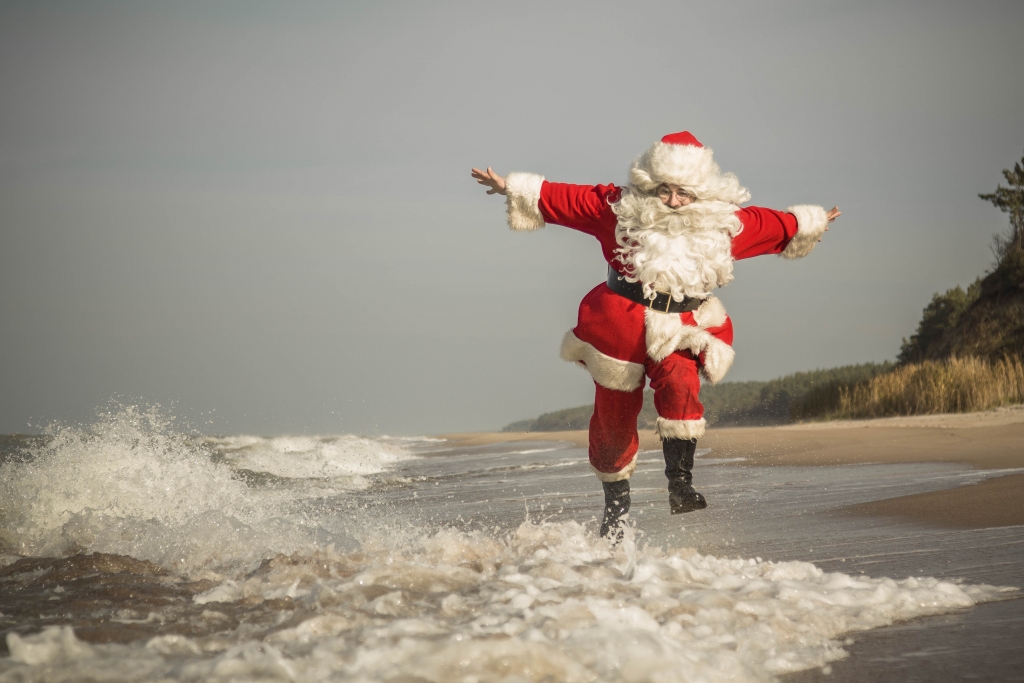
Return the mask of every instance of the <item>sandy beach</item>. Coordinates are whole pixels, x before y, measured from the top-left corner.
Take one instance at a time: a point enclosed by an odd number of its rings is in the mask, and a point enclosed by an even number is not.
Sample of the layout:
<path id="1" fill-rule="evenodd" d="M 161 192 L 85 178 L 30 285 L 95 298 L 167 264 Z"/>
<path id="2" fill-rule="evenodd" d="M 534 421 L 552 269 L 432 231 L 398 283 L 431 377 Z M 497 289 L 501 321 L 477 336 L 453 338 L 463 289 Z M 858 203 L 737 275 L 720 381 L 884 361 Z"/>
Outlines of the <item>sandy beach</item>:
<path id="1" fill-rule="evenodd" d="M 984 412 L 809 423 L 780 426 L 711 428 L 700 442 L 701 447 L 711 448 L 716 457 L 741 458 L 750 465 L 842 465 L 847 464 L 945 462 L 966 464 L 979 470 L 1010 470 L 1024 468 L 1024 406 L 1012 406 Z M 943 491 L 892 498 L 845 508 L 852 514 L 895 516 L 922 523 L 957 528 L 984 528 L 1024 524 L 1024 473 L 1012 473 L 972 485 Z M 511 441 L 567 441 L 585 448 L 588 433 L 579 430 L 555 432 L 492 432 L 448 434 L 442 436 L 469 447 Z M 661 448 L 657 436 L 649 430 L 641 433 L 641 450 L 655 450 Z"/>

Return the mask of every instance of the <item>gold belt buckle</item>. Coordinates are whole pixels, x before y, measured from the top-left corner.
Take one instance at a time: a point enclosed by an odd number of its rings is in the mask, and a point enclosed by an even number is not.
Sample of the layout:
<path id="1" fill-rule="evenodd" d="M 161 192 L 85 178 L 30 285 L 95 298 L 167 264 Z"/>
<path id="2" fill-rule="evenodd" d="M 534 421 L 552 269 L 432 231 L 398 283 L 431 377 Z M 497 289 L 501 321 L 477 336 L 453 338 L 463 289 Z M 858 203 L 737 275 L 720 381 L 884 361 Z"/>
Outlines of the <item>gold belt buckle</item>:
<path id="1" fill-rule="evenodd" d="M 669 313 L 669 311 L 672 301 L 672 295 L 661 292 L 656 292 L 656 295 L 660 295 L 664 294 L 667 298 L 667 302 L 664 311 L 665 313 Z M 648 300 L 647 307 L 653 310 L 659 310 L 653 307 L 656 297 Z"/>

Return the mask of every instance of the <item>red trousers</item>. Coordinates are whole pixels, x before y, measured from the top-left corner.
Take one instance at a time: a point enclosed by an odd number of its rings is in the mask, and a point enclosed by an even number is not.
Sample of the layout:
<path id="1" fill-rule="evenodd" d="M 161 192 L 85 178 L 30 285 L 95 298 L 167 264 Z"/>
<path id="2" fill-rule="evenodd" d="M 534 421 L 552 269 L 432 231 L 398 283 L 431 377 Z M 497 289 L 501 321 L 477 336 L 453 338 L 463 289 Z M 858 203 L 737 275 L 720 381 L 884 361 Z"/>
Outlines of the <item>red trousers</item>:
<path id="1" fill-rule="evenodd" d="M 589 424 L 589 460 L 594 469 L 601 473 L 613 473 L 627 470 L 631 471 L 639 446 L 637 418 L 642 408 L 644 381 L 632 392 L 612 390 L 595 383 L 596 391 L 594 412 Z M 654 405 L 659 416 L 667 420 L 700 421 L 703 416 L 703 407 L 699 400 L 700 382 L 698 374 L 698 360 L 688 351 L 676 351 L 658 363 L 647 357 L 645 364 L 645 373 L 654 392 Z"/>

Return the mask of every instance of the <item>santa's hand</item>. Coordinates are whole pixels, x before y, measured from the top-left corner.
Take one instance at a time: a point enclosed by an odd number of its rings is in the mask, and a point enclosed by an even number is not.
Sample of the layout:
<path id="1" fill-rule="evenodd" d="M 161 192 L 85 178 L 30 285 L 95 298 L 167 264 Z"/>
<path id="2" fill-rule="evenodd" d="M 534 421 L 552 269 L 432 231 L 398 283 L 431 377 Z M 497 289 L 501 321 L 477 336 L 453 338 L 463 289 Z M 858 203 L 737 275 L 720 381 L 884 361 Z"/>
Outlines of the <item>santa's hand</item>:
<path id="1" fill-rule="evenodd" d="M 841 215 L 841 213 L 837 206 L 832 209 L 826 214 L 827 220 L 825 231 L 829 229 L 828 225 Z M 818 242 L 820 242 L 822 238 L 818 238 Z"/>
<path id="2" fill-rule="evenodd" d="M 476 179 L 478 183 L 491 188 L 486 194 L 506 194 L 506 188 L 505 181 L 503 177 L 493 172 L 491 168 L 487 167 L 486 172 L 476 168 L 472 168 L 472 177 Z"/>

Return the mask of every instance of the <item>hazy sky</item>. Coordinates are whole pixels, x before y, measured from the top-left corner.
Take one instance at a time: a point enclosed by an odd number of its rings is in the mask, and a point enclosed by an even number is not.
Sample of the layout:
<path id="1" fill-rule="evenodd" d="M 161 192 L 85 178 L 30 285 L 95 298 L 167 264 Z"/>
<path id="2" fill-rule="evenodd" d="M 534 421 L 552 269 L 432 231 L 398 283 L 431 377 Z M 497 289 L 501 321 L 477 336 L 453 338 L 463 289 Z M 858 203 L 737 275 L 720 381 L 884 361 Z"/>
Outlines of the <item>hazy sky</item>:
<path id="1" fill-rule="evenodd" d="M 159 402 L 211 433 L 412 433 L 499 428 L 510 421 L 592 400 L 592 383 L 584 372 L 558 360 L 558 345 L 583 295 L 605 277 L 597 240 L 556 226 L 526 235 L 507 230 L 501 198 L 489 197 L 468 177 L 471 165 L 529 171 L 572 183 L 623 182 L 630 159 L 664 134 L 688 128 L 752 191 L 752 203 L 781 209 L 796 203 L 838 204 L 844 214 L 812 256 L 795 263 L 768 256 L 737 264 L 735 282 L 719 292 L 735 323 L 737 359 L 729 380 L 765 379 L 800 370 L 893 358 L 934 292 L 971 281 L 991 265 L 991 236 L 1005 228 L 1006 216 L 979 199 L 1024 152 L 1024 2 L 1006 2 L 454 2 L 34 2 L 0 3 L 0 432 L 35 431 L 28 423 L 87 420 L 113 397 L 126 403 Z"/>

